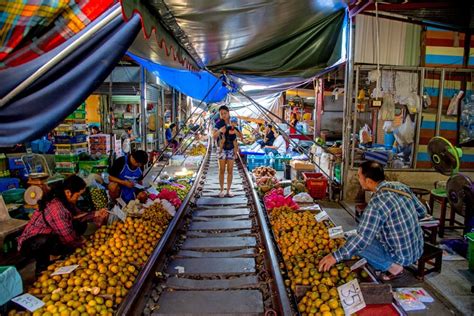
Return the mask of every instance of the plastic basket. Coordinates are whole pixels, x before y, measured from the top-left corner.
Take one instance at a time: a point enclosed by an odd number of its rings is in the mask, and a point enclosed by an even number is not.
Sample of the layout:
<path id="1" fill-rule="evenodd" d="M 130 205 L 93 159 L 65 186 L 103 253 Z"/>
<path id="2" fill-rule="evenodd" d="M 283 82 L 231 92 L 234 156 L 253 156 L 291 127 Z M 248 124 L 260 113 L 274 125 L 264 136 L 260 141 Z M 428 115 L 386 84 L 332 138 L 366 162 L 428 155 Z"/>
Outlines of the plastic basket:
<path id="1" fill-rule="evenodd" d="M 469 270 L 474 271 L 474 232 L 470 232 L 472 233 L 467 233 L 465 236 L 468 242 L 468 250 L 467 254 L 468 264 Z"/>
<path id="2" fill-rule="evenodd" d="M 249 171 L 251 171 L 256 168 L 258 167 L 265 166 L 270 166 L 270 158 L 266 155 L 263 156 L 259 155 L 250 155 L 248 156 L 247 157 L 247 167 Z"/>
<path id="3" fill-rule="evenodd" d="M 82 171 L 88 174 L 94 172 L 94 168 L 100 166 L 108 166 L 108 158 L 107 156 L 98 160 L 86 161 L 79 161 L 78 166 L 80 171 Z"/>
<path id="4" fill-rule="evenodd" d="M 61 174 L 67 174 L 67 175 L 71 174 L 75 174 L 77 172 L 76 168 L 63 168 L 57 167 L 56 166 L 55 171 Z"/>
<path id="5" fill-rule="evenodd" d="M 278 156 L 274 157 L 274 163 L 273 168 L 277 171 L 284 171 L 285 167 L 285 162 L 289 162 L 292 158 L 291 157 L 281 156 Z"/>
<path id="6" fill-rule="evenodd" d="M 58 144 L 72 144 L 83 143 L 87 141 L 87 135 L 83 134 L 77 134 L 79 135 L 71 136 L 55 136 L 55 143 Z"/>
<path id="7" fill-rule="evenodd" d="M 13 203 L 23 203 L 24 199 L 24 195 L 25 189 L 20 189 L 14 188 L 16 189 L 10 189 L 3 192 L 1 194 L 6 204 Z"/>
<path id="8" fill-rule="evenodd" d="M 82 110 L 76 110 L 71 114 L 66 117 L 67 120 L 76 119 L 85 119 L 86 115 L 86 111 Z"/>
<path id="9" fill-rule="evenodd" d="M 14 266 L 0 266 L 0 282 L 2 290 L 0 293 L 0 305 L 3 305 L 13 298 L 19 295 L 23 292 L 23 285 L 21 277 L 17 270 Z"/>
<path id="10" fill-rule="evenodd" d="M 78 162 L 79 160 L 79 155 L 71 154 L 58 154 L 53 158 L 55 158 L 55 162 Z"/>
<path id="11" fill-rule="evenodd" d="M 19 179 L 13 178 L 0 178 L 0 192 L 6 191 L 10 189 L 18 188 L 19 186 Z"/>
<path id="12" fill-rule="evenodd" d="M 315 173 L 303 172 L 303 178 L 306 182 L 306 186 L 311 197 L 315 199 L 321 199 L 325 198 L 328 184 L 327 179 L 322 173 Z"/>

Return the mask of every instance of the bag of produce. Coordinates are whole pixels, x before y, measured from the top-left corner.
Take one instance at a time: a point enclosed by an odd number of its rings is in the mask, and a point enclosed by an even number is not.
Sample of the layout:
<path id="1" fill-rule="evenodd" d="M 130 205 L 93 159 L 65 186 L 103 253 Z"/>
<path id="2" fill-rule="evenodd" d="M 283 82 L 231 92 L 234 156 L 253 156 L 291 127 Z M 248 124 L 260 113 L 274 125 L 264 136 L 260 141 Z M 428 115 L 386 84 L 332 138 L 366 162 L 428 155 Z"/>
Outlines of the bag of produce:
<path id="1" fill-rule="evenodd" d="M 89 190 L 94 208 L 97 210 L 99 210 L 103 208 L 107 208 L 109 200 L 108 198 L 107 191 L 104 186 L 103 186 L 96 181 L 91 181 L 91 183 L 89 187 Z"/>

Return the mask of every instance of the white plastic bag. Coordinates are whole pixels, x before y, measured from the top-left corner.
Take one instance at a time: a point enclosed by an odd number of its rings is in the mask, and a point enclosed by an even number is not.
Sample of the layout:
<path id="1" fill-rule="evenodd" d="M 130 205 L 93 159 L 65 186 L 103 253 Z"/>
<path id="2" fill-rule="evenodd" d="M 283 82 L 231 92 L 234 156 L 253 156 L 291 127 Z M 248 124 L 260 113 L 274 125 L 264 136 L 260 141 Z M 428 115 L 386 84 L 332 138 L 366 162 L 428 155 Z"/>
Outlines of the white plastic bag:
<path id="1" fill-rule="evenodd" d="M 383 125 L 383 129 L 385 133 L 389 133 L 393 132 L 393 121 L 385 121 Z"/>
<path id="2" fill-rule="evenodd" d="M 464 91 L 460 90 L 457 94 L 455 94 L 451 100 L 447 111 L 447 115 L 451 115 L 456 116 L 458 112 L 458 105 L 460 100 L 464 94 Z"/>
<path id="3" fill-rule="evenodd" d="M 393 121 L 395 117 L 395 106 L 392 94 L 390 93 L 385 93 L 383 97 L 383 102 L 379 112 L 379 119 L 385 121 Z"/>
<path id="4" fill-rule="evenodd" d="M 410 115 L 406 115 L 405 121 L 397 128 L 393 132 L 396 140 L 399 145 L 404 146 L 411 144 L 414 142 L 415 130 L 415 124 L 411 119 Z"/>
<path id="5" fill-rule="evenodd" d="M 361 145 L 362 144 L 366 144 L 372 142 L 372 135 L 370 127 L 366 124 L 361 129 L 359 132 L 359 137 Z"/>
<path id="6" fill-rule="evenodd" d="M 314 201 L 312 197 L 307 193 L 303 192 L 304 193 L 300 193 L 294 196 L 293 199 L 296 203 L 313 203 Z"/>
<path id="7" fill-rule="evenodd" d="M 131 147 L 130 138 L 129 140 L 128 138 L 124 140 L 122 145 L 122 149 L 124 153 L 129 153 L 131 151 Z"/>

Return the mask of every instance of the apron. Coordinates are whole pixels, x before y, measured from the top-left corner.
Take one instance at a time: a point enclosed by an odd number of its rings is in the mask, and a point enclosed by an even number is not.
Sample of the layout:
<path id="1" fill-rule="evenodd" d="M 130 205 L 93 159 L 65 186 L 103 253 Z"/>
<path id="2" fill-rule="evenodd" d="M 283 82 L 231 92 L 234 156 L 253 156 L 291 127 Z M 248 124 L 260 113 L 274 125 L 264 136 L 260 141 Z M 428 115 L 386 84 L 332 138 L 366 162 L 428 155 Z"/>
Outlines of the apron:
<path id="1" fill-rule="evenodd" d="M 136 170 L 131 170 L 128 164 L 128 157 L 126 154 L 125 159 L 125 164 L 120 174 L 119 173 L 119 178 L 123 180 L 131 181 L 135 183 L 142 175 L 143 174 L 141 169 L 140 168 L 134 169 Z M 135 199 L 135 190 L 134 188 L 130 188 L 123 186 L 121 186 L 121 198 L 125 201 L 123 202 L 127 203 L 132 200 Z"/>

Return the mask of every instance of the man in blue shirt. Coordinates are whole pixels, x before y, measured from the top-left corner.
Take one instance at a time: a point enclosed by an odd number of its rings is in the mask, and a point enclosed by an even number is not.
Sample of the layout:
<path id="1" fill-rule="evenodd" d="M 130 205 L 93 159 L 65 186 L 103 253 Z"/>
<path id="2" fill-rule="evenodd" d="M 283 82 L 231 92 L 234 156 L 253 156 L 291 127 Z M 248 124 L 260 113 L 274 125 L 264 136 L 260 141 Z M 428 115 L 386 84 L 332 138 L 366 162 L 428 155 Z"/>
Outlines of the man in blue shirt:
<path id="1" fill-rule="evenodd" d="M 319 262 L 319 270 L 326 271 L 337 262 L 349 259 L 355 255 L 365 258 L 372 267 L 383 272 L 382 279 L 388 281 L 402 275 L 404 266 L 412 264 L 418 260 L 423 252 L 424 243 L 422 230 L 418 221 L 426 215 L 426 208 L 407 186 L 401 183 L 385 181 L 384 171 L 381 164 L 371 161 L 366 161 L 360 165 L 358 172 L 359 181 L 363 189 L 374 192 L 373 196 L 363 213 L 356 234 L 347 238 L 346 244 L 333 253 L 326 256 Z"/>

